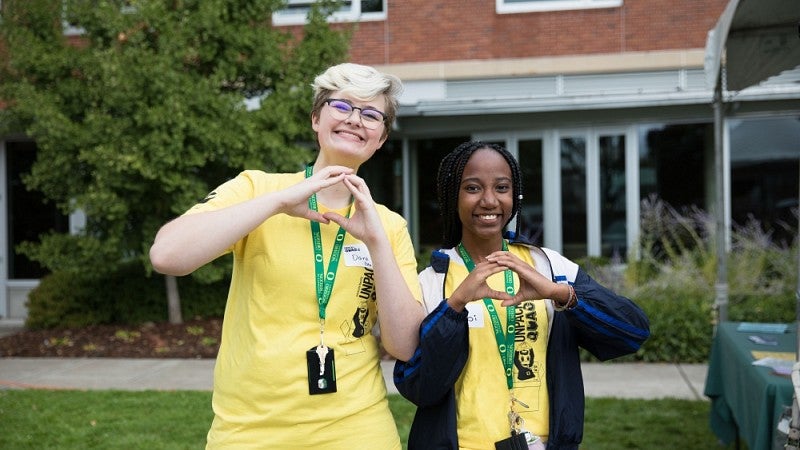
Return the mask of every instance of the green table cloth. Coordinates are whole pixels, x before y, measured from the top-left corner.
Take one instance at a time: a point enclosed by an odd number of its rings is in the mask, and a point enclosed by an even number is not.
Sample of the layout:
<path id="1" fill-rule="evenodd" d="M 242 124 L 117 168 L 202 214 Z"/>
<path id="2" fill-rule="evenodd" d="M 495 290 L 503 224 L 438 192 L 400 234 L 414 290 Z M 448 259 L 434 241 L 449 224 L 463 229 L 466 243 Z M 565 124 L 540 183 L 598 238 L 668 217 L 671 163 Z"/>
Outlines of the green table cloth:
<path id="1" fill-rule="evenodd" d="M 755 360 L 753 352 L 768 352 L 764 356 L 784 356 L 794 360 L 797 344 L 796 326 L 785 324 L 786 332 L 774 332 L 775 324 L 765 324 L 759 331 L 759 324 L 745 323 L 746 331 L 739 331 L 741 322 L 725 322 L 718 325 L 712 344 L 704 393 L 711 400 L 710 427 L 717 437 L 725 444 L 732 442 L 738 435 L 746 442 L 749 450 L 770 450 L 785 443 L 777 436 L 776 429 L 780 417 L 786 406 L 790 406 L 793 399 L 793 387 L 789 376 L 777 374 L 772 368 L 752 365 Z M 760 339 L 774 341 L 774 345 L 752 342 Z"/>

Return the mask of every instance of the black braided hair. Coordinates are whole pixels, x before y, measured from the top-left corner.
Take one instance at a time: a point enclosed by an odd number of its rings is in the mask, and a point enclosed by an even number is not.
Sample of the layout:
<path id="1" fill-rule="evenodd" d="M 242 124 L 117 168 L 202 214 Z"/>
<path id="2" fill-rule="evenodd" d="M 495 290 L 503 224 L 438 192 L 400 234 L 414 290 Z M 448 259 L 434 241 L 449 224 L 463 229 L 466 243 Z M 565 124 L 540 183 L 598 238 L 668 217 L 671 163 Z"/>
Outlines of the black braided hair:
<path id="1" fill-rule="evenodd" d="M 442 159 L 437 173 L 437 192 L 439 209 L 443 224 L 443 248 L 455 247 L 462 239 L 462 225 L 458 213 L 458 199 L 461 180 L 464 169 L 469 159 L 476 150 L 489 149 L 496 151 L 505 158 L 509 165 L 512 175 L 513 199 L 512 212 L 504 227 L 517 215 L 521 207 L 522 187 L 522 179 L 520 167 L 513 155 L 500 145 L 478 141 L 468 141 L 459 145 Z M 520 224 L 518 219 L 516 226 L 516 234 L 519 235 Z"/>

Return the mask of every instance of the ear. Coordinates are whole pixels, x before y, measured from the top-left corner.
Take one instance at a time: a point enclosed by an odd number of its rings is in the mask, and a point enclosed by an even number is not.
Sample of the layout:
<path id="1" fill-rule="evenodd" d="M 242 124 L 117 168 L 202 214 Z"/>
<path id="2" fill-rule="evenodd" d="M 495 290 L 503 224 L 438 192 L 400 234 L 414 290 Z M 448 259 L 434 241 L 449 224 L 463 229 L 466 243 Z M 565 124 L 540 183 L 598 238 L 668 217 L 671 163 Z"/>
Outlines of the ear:
<path id="1" fill-rule="evenodd" d="M 382 135 L 381 139 L 380 139 L 377 148 L 376 146 L 376 150 L 382 147 L 385 142 L 388 138 L 388 129 L 387 132 Z"/>
<path id="2" fill-rule="evenodd" d="M 319 130 L 319 116 L 312 113 L 311 116 L 312 129 L 316 132 L 320 131 Z"/>

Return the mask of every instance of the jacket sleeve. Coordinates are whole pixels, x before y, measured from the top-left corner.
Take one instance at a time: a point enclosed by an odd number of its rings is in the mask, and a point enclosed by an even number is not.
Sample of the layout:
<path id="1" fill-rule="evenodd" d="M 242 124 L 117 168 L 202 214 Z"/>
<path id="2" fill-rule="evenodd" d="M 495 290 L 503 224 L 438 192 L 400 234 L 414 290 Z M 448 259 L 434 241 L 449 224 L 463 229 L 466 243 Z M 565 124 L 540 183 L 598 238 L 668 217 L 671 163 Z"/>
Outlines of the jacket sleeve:
<path id="1" fill-rule="evenodd" d="M 572 283 L 579 301 L 573 309 L 562 312 L 567 317 L 580 345 L 602 361 L 607 360 L 636 352 L 650 335 L 649 321 L 646 315 L 633 301 L 606 288 L 592 279 L 583 269 L 579 269 Z"/>
<path id="2" fill-rule="evenodd" d="M 442 402 L 457 380 L 466 363 L 468 352 L 468 325 L 466 309 L 460 313 L 450 308 L 446 301 L 442 300 L 437 307 L 428 314 L 420 326 L 420 343 L 410 361 L 396 361 L 393 374 L 395 384 L 400 394 L 419 407 L 428 407 Z"/>

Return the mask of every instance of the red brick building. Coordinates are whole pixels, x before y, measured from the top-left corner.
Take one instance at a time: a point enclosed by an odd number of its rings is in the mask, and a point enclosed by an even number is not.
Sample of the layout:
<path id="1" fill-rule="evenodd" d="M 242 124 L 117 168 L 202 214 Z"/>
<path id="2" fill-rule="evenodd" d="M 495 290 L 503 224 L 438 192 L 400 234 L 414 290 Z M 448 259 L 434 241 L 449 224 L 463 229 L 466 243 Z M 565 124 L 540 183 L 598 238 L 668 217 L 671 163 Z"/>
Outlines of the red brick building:
<path id="1" fill-rule="evenodd" d="M 625 254 L 638 234 L 640 201 L 653 193 L 676 207 L 695 205 L 706 210 L 713 209 L 715 180 L 712 93 L 704 68 L 706 39 L 729 1 L 723 0 L 661 2 L 657 0 L 455 0 L 435 2 L 362 0 L 350 2 L 335 18 L 345 26 L 356 25 L 350 56 L 352 61 L 376 66 L 401 77 L 406 85 L 401 113 L 386 149 L 364 169 L 382 200 L 409 217 L 413 236 L 420 247 L 437 245 L 439 238 L 434 196 L 435 170 L 441 156 L 465 139 L 483 139 L 504 143 L 520 160 L 527 172 L 523 226 L 545 245 L 562 251 L 569 256 Z M 741 92 L 725 93 L 736 104 L 725 131 L 728 162 L 727 198 L 730 221 L 742 223 L 750 213 L 772 228 L 792 218 L 791 207 L 796 207 L 800 132 L 800 93 L 797 70 Z M 293 23 L 290 15 L 277 15 L 272 19 L 277 26 Z M 303 0 L 290 1 L 302 12 Z"/>
<path id="2" fill-rule="evenodd" d="M 625 256 L 639 234 L 640 202 L 653 194 L 677 208 L 692 205 L 711 211 L 715 202 L 713 87 L 708 84 L 704 67 L 706 39 L 729 1 L 723 0 L 519 0 L 351 0 L 333 18 L 344 27 L 355 26 L 349 59 L 398 75 L 405 83 L 400 113 L 386 146 L 361 170 L 377 200 L 405 215 L 419 251 L 441 244 L 435 194 L 435 176 L 440 158 L 464 140 L 478 139 L 502 143 L 519 158 L 526 178 L 521 226 L 540 243 L 574 257 L 585 255 Z M 728 222 L 742 223 L 750 214 L 778 231 L 787 220 L 795 228 L 800 154 L 800 68 L 739 92 L 726 92 L 731 106 L 725 131 L 726 166 L 725 177 Z M 24 296 L 37 281 L 13 264 L 13 239 L 7 239 L 0 249 L 0 320 L 24 318 Z M 2 235 L 13 236 L 10 218 L 15 196 L 25 195 L 13 184 L 25 167 L 26 142 L 8 140 L 0 143 Z M 273 16 L 273 25 L 292 27 L 302 23 L 309 0 L 289 0 L 290 8 Z M 78 217 L 61 227 L 75 226 Z"/>

